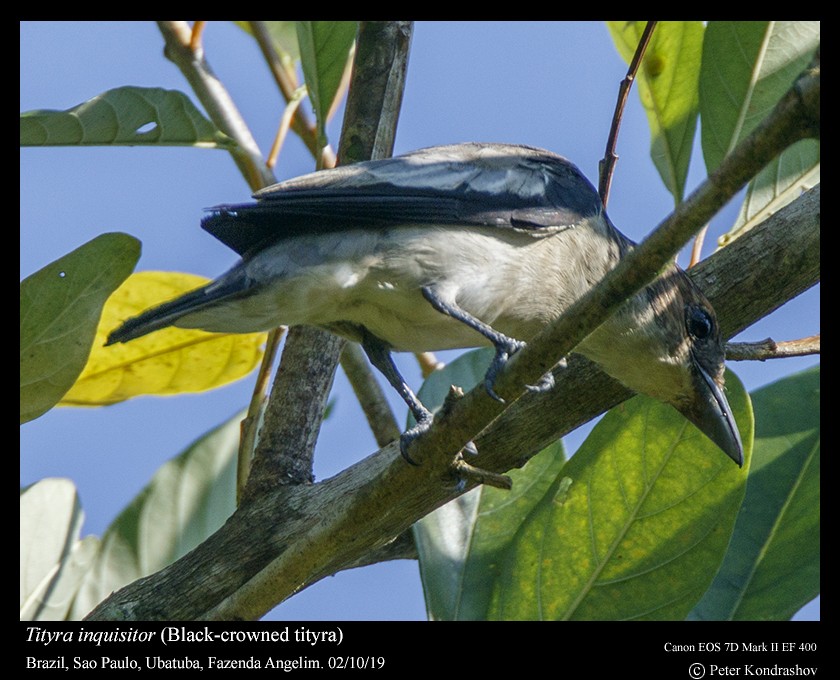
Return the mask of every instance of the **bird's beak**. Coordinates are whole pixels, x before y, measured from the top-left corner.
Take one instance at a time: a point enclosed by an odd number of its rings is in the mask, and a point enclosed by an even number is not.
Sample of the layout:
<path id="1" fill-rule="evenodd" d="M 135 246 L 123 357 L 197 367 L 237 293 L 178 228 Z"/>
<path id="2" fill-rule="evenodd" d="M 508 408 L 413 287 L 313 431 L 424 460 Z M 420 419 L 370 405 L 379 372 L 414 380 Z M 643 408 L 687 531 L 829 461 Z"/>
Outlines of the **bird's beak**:
<path id="1" fill-rule="evenodd" d="M 743 448 L 739 432 L 729 405 L 721 389 L 712 378 L 698 363 L 694 362 L 695 400 L 679 408 L 680 412 L 741 467 L 743 463 Z"/>

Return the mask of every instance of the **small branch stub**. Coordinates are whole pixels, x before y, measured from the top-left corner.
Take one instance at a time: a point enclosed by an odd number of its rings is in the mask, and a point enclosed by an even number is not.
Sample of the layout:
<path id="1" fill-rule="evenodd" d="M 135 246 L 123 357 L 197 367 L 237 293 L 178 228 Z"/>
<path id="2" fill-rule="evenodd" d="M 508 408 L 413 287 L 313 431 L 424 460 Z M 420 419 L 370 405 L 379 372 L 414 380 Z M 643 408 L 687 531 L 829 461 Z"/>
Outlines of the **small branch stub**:
<path id="1" fill-rule="evenodd" d="M 755 342 L 735 343 L 727 343 L 726 348 L 726 359 L 734 361 L 753 360 L 762 361 L 773 359 L 820 354 L 820 334 L 790 341 L 777 342 L 770 338 Z"/>
<path id="2" fill-rule="evenodd" d="M 495 473 L 488 470 L 482 469 L 471 465 L 459 457 L 452 464 L 451 469 L 458 479 L 460 483 L 467 483 L 481 484 L 507 490 L 511 490 L 513 485 L 511 478 L 507 475 Z"/>

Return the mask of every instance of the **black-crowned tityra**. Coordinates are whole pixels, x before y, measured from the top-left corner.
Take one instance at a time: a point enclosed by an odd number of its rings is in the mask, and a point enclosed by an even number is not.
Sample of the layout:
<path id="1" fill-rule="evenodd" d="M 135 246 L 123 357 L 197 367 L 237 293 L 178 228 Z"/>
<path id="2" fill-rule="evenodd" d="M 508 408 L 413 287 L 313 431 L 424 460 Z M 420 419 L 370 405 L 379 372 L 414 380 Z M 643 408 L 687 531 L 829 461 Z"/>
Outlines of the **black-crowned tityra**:
<path id="1" fill-rule="evenodd" d="M 124 342 L 170 325 L 220 332 L 255 332 L 283 325 L 307 324 L 321 327 L 360 343 L 371 360 L 406 401 L 419 426 L 403 436 L 403 445 L 431 422 L 431 416 L 398 373 L 389 352 L 439 350 L 493 344 L 497 353 L 485 381 L 492 395 L 493 380 L 510 355 L 601 280 L 634 245 L 608 219 L 595 189 L 571 162 L 548 151 L 516 145 L 470 143 L 429 148 L 393 158 L 350 165 L 298 177 L 257 192 L 255 203 L 214 207 L 201 226 L 239 254 L 242 260 L 216 281 L 129 319 L 109 336 L 108 343 Z M 740 465 L 743 455 L 739 434 L 723 391 L 724 349 L 715 315 L 707 300 L 682 270 L 674 264 L 575 348 L 627 387 L 672 405 Z"/>

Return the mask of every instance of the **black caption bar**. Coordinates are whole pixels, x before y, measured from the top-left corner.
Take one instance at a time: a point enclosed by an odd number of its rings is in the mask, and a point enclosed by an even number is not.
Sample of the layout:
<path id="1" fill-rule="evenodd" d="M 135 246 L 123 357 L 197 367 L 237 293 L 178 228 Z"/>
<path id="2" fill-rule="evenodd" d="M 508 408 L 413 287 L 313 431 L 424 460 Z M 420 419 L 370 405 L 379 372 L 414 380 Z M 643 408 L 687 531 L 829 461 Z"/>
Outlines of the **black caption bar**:
<path id="1" fill-rule="evenodd" d="M 552 663 L 558 672 L 583 662 L 600 675 L 611 673 L 620 678 L 642 672 L 648 677 L 690 678 L 817 677 L 826 674 L 820 662 L 824 645 L 821 622 L 770 623 L 630 622 L 349 622 L 85 623 L 20 622 L 20 634 L 23 672 L 38 673 L 60 672 L 95 673 L 114 670 L 200 672 L 209 670 L 331 672 L 361 671 L 366 673 L 436 670 L 453 662 L 452 671 L 459 669 L 520 672 L 536 663 Z"/>

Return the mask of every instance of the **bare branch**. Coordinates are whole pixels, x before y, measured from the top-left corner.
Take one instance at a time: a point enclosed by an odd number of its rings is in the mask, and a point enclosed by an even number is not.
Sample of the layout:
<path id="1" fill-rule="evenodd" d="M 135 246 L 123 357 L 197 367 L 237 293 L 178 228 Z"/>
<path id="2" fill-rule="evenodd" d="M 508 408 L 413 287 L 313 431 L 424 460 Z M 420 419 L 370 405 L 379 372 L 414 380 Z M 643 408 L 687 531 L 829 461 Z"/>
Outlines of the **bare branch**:
<path id="1" fill-rule="evenodd" d="M 657 23 L 656 21 L 648 21 L 637 46 L 636 51 L 628 69 L 627 74 L 620 84 L 618 96 L 609 134 L 604 157 L 599 165 L 599 193 L 603 206 L 607 207 L 610 187 L 614 170 L 618 157 L 615 152 L 618 134 L 624 110 L 629 93 Z"/>
<path id="2" fill-rule="evenodd" d="M 199 50 L 201 47 L 201 40 L 203 32 L 207 22 L 205 21 L 195 21 L 193 24 L 190 40 L 190 47 L 194 52 Z"/>
<path id="3" fill-rule="evenodd" d="M 726 359 L 733 361 L 754 360 L 761 361 L 799 356 L 806 356 L 820 353 L 820 334 L 790 341 L 783 341 L 777 342 L 770 338 L 755 342 L 731 343 L 726 344 Z"/>
<path id="4" fill-rule="evenodd" d="M 460 479 L 462 483 L 467 482 L 472 486 L 485 485 L 506 490 L 511 490 L 513 485 L 511 477 L 505 475 L 491 472 L 487 470 L 473 466 L 468 463 L 462 458 L 457 458 L 452 464 L 453 475 L 456 479 Z"/>
<path id="5" fill-rule="evenodd" d="M 423 352 L 415 355 L 421 370 L 421 374 L 425 380 L 434 371 L 442 369 L 445 364 L 437 359 L 437 358 L 433 352 Z"/>
<path id="6" fill-rule="evenodd" d="M 257 431 L 258 425 L 266 403 L 268 382 L 281 339 L 285 331 L 285 327 L 280 327 L 271 331 L 268 335 L 265 349 L 252 394 L 247 413 L 240 426 L 240 439 L 237 460 L 236 495 L 237 506 L 239 504 L 250 470 L 251 456 L 256 447 Z"/>
<path id="7" fill-rule="evenodd" d="M 273 169 L 276 165 L 281 150 L 291 124 L 295 117 L 301 103 L 306 93 L 306 89 L 302 86 L 297 89 L 285 108 L 267 159 L 266 164 Z"/>

